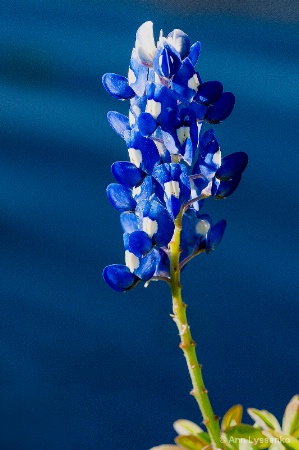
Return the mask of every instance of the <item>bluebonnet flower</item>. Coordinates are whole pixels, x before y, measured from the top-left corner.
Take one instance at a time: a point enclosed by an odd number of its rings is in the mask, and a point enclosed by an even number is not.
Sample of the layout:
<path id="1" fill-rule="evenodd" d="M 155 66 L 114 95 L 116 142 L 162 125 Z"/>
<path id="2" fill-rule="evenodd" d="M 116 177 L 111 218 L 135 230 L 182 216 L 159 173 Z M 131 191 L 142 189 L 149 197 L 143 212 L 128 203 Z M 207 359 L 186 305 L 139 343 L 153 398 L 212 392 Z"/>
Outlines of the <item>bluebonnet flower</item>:
<path id="1" fill-rule="evenodd" d="M 182 205 L 184 205 L 190 198 L 190 187 L 189 178 L 187 172 L 187 167 L 182 164 L 176 163 L 172 163 L 168 164 L 166 163 L 155 166 L 153 173 L 153 176 L 159 184 L 161 189 L 160 194 L 163 193 L 163 197 L 161 199 L 165 204 L 171 216 L 175 219 L 180 211 Z M 157 196 L 159 193 L 159 187 L 157 185 Z"/>
<path id="2" fill-rule="evenodd" d="M 248 157 L 246 153 L 242 152 L 237 152 L 229 155 L 223 158 L 221 156 L 221 150 L 217 139 L 213 130 L 209 129 L 201 137 L 199 145 L 199 153 L 198 158 L 193 168 L 194 182 L 197 189 L 198 195 L 203 195 L 207 197 L 211 195 L 218 199 L 226 197 L 232 194 L 237 187 L 241 179 L 242 174 L 246 167 L 248 162 Z"/>
<path id="3" fill-rule="evenodd" d="M 182 269 L 195 256 L 202 252 L 211 253 L 221 241 L 227 223 L 223 219 L 214 225 L 209 215 L 201 212 L 205 198 L 210 197 L 221 199 L 231 195 L 238 185 L 248 161 L 245 152 L 238 152 L 223 157 L 214 130 L 210 129 L 202 133 L 204 123 L 217 124 L 228 118 L 233 109 L 236 97 L 230 92 L 223 92 L 223 86 L 218 80 L 202 81 L 195 67 L 202 47 L 198 41 L 191 45 L 188 35 L 176 28 L 165 37 L 161 31 L 157 44 L 154 39 L 152 21 L 141 25 L 136 34 L 136 39 L 129 64 L 128 77 L 111 73 L 103 75 L 103 86 L 113 98 L 130 101 L 128 117 L 115 111 L 110 111 L 107 116 L 109 123 L 116 133 L 123 138 L 127 146 L 129 161 L 114 162 L 111 169 L 116 182 L 107 187 L 108 200 L 120 212 L 125 254 L 125 264 L 108 265 L 103 272 L 104 280 L 116 291 L 125 291 L 131 289 L 141 280 L 147 284 L 151 279 L 170 281 L 169 245 L 175 228 L 176 217 L 181 213 L 182 221 L 180 265 Z"/>
<path id="4" fill-rule="evenodd" d="M 207 214 L 202 214 L 191 208 L 185 212 L 182 222 L 181 245 L 182 252 L 181 256 L 182 262 L 182 266 L 186 264 L 185 259 L 189 260 L 190 256 L 193 257 L 202 252 L 206 252 L 207 254 L 214 250 L 220 242 L 223 236 L 226 226 L 226 221 L 223 219 L 213 225 L 211 217 Z"/>

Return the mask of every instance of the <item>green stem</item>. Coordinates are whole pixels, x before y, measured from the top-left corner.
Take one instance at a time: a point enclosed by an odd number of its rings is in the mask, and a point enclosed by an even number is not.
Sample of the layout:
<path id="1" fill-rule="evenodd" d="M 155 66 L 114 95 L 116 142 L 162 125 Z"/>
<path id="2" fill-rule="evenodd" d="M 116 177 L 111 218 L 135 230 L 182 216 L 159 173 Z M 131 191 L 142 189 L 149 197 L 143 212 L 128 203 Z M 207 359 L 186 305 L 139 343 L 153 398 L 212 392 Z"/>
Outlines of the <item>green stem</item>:
<path id="1" fill-rule="evenodd" d="M 170 255 L 170 271 L 171 279 L 170 284 L 172 296 L 173 308 L 173 319 L 178 328 L 181 341 L 180 346 L 185 356 L 187 364 L 193 387 L 191 393 L 195 398 L 198 404 L 202 414 L 204 423 L 210 436 L 213 447 L 219 449 L 223 447 L 220 441 L 220 435 L 219 418 L 215 416 L 208 396 L 208 392 L 203 381 L 201 365 L 198 362 L 196 352 L 196 344 L 192 338 L 186 315 L 186 309 L 187 305 L 183 302 L 181 294 L 180 271 L 179 263 L 180 251 L 180 236 L 182 228 L 182 220 L 183 210 L 181 210 L 175 221 L 175 228 L 172 240 L 169 245 Z"/>

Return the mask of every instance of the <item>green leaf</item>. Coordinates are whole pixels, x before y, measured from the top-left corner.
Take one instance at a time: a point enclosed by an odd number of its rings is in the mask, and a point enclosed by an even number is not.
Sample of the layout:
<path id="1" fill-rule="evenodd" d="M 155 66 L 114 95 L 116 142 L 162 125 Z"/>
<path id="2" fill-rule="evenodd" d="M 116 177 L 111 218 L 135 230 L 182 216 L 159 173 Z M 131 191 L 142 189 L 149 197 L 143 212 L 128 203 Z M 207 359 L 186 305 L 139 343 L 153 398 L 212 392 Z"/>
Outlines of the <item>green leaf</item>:
<path id="1" fill-rule="evenodd" d="M 225 414 L 222 421 L 221 429 L 225 432 L 226 428 L 240 424 L 242 419 L 243 409 L 242 405 L 238 404 L 239 405 L 235 405 L 228 410 Z"/>
<path id="2" fill-rule="evenodd" d="M 243 442 L 244 440 L 248 440 L 250 444 L 260 449 L 267 448 L 269 443 L 264 441 L 267 441 L 261 430 L 250 425 L 244 424 L 239 424 L 239 425 L 227 428 L 224 433 L 226 438 L 225 442 L 226 442 L 235 448 L 239 448 L 239 444 Z"/>
<path id="3" fill-rule="evenodd" d="M 183 419 L 181 419 L 174 422 L 173 426 L 176 432 L 180 435 L 193 435 L 197 436 L 199 434 L 203 432 L 203 431 L 198 425 L 191 421 Z"/>
<path id="4" fill-rule="evenodd" d="M 284 414 L 282 424 L 282 428 L 284 433 L 292 435 L 296 437 L 299 437 L 299 395 L 295 395 L 291 400 L 287 406 Z"/>
<path id="5" fill-rule="evenodd" d="M 280 425 L 275 416 L 269 412 L 265 410 L 260 410 L 252 408 L 248 408 L 248 413 L 255 422 L 255 424 L 259 426 L 264 430 L 270 430 L 281 431 Z"/>
<path id="6" fill-rule="evenodd" d="M 184 449 L 191 450 L 201 450 L 208 445 L 210 444 L 208 443 L 207 443 L 205 439 L 200 439 L 202 438 L 192 435 L 183 435 L 179 436 L 176 436 L 175 441 L 178 445 L 183 447 Z"/>
<path id="7" fill-rule="evenodd" d="M 299 441 L 295 438 L 292 436 L 285 435 L 283 444 L 284 444 L 285 447 L 294 450 L 299 450 Z"/>

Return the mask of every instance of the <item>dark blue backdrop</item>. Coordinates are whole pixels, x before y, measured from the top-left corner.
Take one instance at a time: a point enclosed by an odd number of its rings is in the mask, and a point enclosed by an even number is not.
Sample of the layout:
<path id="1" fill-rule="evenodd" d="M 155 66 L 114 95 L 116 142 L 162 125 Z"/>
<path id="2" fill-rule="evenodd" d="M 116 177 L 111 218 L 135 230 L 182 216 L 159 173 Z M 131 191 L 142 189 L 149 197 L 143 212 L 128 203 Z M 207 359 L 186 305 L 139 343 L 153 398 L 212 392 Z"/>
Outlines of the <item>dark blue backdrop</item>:
<path id="1" fill-rule="evenodd" d="M 112 109 L 125 113 L 128 105 L 109 98 L 100 83 L 102 74 L 109 71 L 126 74 L 137 27 L 146 20 L 153 20 L 157 35 L 161 27 L 166 33 L 179 27 L 189 34 L 192 41 L 201 40 L 203 48 L 198 68 L 203 80 L 220 79 L 226 88 L 236 93 L 237 101 L 233 115 L 216 129 L 225 154 L 240 150 L 249 153 L 250 163 L 238 191 L 226 201 L 207 203 L 206 211 L 216 220 L 225 217 L 229 223 L 222 245 L 209 257 L 201 256 L 183 274 L 184 294 L 206 381 L 216 413 L 221 415 L 235 403 L 268 409 L 280 417 L 289 398 L 299 391 L 298 262 L 298 29 L 295 11 L 275 16 L 271 2 L 260 18 L 257 11 L 217 12 L 217 4 L 211 13 L 193 2 L 182 5 L 165 1 L 74 1 L 2 0 L 0 8 L 0 246 L 1 250 L 0 277 L 0 380 L 1 384 L 0 431 L 0 450 L 145 450 L 152 446 L 173 440 L 172 421 L 182 417 L 200 422 L 195 401 L 188 395 L 190 385 L 175 326 L 170 320 L 171 304 L 167 285 L 152 283 L 146 290 L 140 285 L 128 294 L 115 294 L 102 282 L 101 271 L 106 264 L 123 262 L 122 238 L 118 215 L 106 200 L 105 187 L 111 181 L 110 166 L 113 161 L 127 159 L 125 144 L 106 123 L 106 112 Z"/>

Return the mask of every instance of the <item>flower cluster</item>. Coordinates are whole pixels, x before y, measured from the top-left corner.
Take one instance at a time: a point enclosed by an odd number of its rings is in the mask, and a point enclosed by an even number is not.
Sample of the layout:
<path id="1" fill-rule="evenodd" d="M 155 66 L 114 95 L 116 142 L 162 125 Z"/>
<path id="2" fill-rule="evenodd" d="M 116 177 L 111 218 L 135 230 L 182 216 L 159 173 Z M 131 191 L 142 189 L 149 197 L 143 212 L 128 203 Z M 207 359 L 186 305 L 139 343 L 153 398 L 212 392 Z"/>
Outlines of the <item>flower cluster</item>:
<path id="1" fill-rule="evenodd" d="M 108 200 L 121 213 L 120 220 L 124 233 L 125 265 L 115 264 L 107 266 L 103 272 L 104 279 L 115 291 L 124 291 L 134 287 L 139 280 L 147 282 L 152 279 L 170 280 L 168 246 L 172 238 L 177 216 L 182 213 L 181 254 L 181 268 L 194 256 L 203 251 L 208 253 L 215 249 L 224 234 L 226 222 L 222 220 L 213 225 L 211 217 L 200 212 L 205 198 L 210 197 L 221 199 L 230 195 L 237 187 L 248 161 L 245 152 L 238 152 L 222 158 L 220 147 L 213 129 L 202 132 L 203 123 L 218 124 L 227 118 L 233 110 L 235 99 L 231 92 L 223 92 L 223 85 L 218 81 L 202 81 L 195 68 L 200 52 L 200 42 L 191 45 L 188 35 L 176 28 L 165 38 L 161 30 L 157 45 L 154 40 L 152 22 L 147 21 L 137 30 L 135 46 L 132 52 L 129 68 L 128 78 L 110 72 L 103 76 L 103 85 L 111 96 L 120 100 L 130 99 L 129 117 L 114 111 L 108 112 L 108 120 L 111 126 L 126 142 L 130 161 L 115 162 L 112 166 L 112 173 L 116 181 L 107 187 Z"/>

